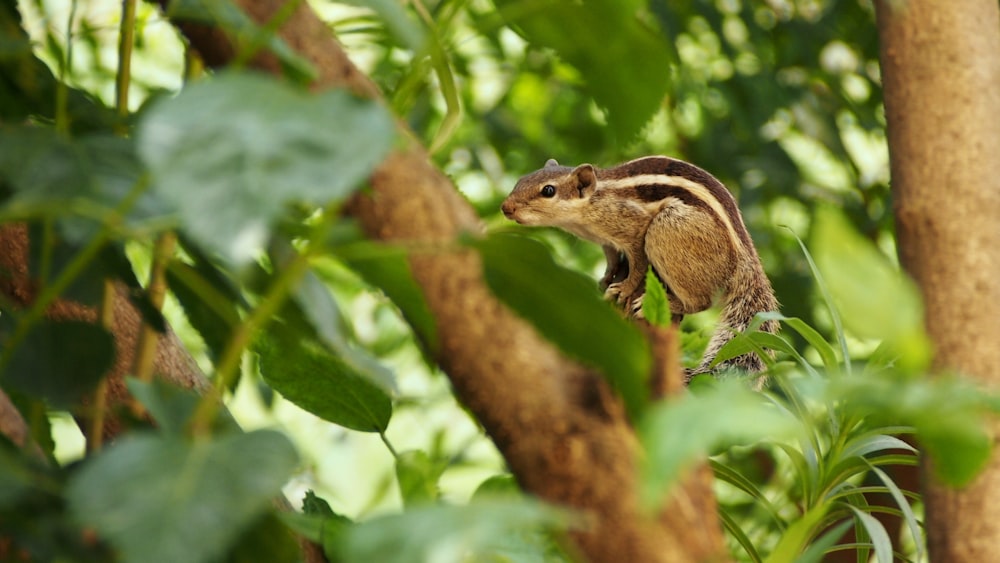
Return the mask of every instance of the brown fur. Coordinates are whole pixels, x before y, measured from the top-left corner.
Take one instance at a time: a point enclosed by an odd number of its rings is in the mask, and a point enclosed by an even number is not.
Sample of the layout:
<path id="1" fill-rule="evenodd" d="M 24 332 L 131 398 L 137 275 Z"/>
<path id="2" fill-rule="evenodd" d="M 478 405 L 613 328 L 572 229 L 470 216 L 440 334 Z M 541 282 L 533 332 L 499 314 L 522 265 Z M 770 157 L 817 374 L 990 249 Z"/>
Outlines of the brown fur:
<path id="1" fill-rule="evenodd" d="M 587 163 L 571 169 L 549 160 L 544 168 L 521 178 L 502 206 L 505 216 L 522 224 L 557 227 L 603 246 L 609 264 L 602 280 L 606 298 L 615 300 L 634 316 L 640 315 L 645 275 L 650 265 L 666 290 L 674 318 L 706 310 L 718 299 L 723 306 L 721 318 L 699 366 L 688 374 L 707 372 L 719 349 L 738 332 L 745 330 L 756 313 L 777 310 L 778 304 L 732 195 L 719 181 L 705 171 L 689 163 L 665 157 L 653 156 L 637 159 L 609 169 L 598 169 Z M 732 366 L 755 372 L 764 369 L 763 361 L 752 353 L 725 362 L 719 367 Z M 766 321 L 760 329 L 774 333 L 779 328 L 776 321 Z"/>

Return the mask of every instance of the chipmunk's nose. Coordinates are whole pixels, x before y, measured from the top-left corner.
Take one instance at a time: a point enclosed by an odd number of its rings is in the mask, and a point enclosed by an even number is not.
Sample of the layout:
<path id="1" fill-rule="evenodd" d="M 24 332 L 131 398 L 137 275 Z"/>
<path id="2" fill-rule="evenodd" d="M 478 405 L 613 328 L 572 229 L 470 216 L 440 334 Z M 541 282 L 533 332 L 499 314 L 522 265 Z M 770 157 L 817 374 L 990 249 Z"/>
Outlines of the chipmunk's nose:
<path id="1" fill-rule="evenodd" d="M 509 220 L 513 215 L 516 209 L 516 205 L 511 200 L 505 200 L 501 206 L 501 209 L 503 213 Z"/>

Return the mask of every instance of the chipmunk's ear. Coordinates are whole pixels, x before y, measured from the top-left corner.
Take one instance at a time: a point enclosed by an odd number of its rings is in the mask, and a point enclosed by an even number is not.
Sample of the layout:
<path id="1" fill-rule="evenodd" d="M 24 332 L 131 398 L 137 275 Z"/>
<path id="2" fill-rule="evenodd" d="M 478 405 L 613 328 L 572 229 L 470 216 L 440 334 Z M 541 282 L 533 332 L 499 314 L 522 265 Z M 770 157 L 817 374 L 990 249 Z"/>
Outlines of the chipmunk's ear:
<path id="1" fill-rule="evenodd" d="M 548 159 L 545 164 L 545 168 L 554 167 L 555 167 L 559 166 L 558 162 L 554 159 Z"/>
<path id="2" fill-rule="evenodd" d="M 590 164 L 581 164 L 574 169 L 571 174 L 576 180 L 578 192 L 581 198 L 589 196 L 596 189 L 597 183 L 596 173 L 594 167 Z"/>

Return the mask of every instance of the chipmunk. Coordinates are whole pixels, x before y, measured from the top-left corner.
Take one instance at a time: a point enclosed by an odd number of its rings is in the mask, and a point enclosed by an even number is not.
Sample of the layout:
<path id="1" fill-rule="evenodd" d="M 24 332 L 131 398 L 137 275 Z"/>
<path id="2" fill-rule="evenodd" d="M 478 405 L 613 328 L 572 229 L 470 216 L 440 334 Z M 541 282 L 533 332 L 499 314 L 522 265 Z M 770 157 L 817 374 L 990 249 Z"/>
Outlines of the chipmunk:
<path id="1" fill-rule="evenodd" d="M 777 310 L 778 304 L 732 194 L 713 175 L 690 163 L 662 156 L 647 156 L 604 170 L 585 163 L 575 167 L 562 166 L 550 158 L 542 169 L 522 177 L 500 207 L 506 217 L 524 225 L 556 227 L 602 246 L 608 262 L 601 284 L 607 299 L 616 301 L 632 316 L 640 316 L 646 270 L 650 267 L 667 292 L 674 321 L 709 308 L 718 297 L 723 306 L 721 318 L 698 367 L 687 370 L 687 377 L 706 372 L 720 349 L 737 332 L 744 331 L 756 313 Z M 738 367 L 750 372 L 763 371 L 764 363 L 752 352 L 721 363 L 719 367 Z M 760 328 L 770 334 L 778 331 L 778 321 L 768 320 Z"/>

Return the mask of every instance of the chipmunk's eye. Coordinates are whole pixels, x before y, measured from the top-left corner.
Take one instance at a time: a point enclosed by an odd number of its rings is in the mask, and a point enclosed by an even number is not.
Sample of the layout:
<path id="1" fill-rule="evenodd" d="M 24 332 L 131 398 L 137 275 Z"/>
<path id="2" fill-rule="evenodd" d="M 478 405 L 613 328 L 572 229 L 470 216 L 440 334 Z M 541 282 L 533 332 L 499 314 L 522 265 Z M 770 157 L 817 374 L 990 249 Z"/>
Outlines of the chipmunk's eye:
<path id="1" fill-rule="evenodd" d="M 546 185 L 541 189 L 540 193 L 542 197 L 550 198 L 556 195 L 556 187 L 552 185 Z"/>

